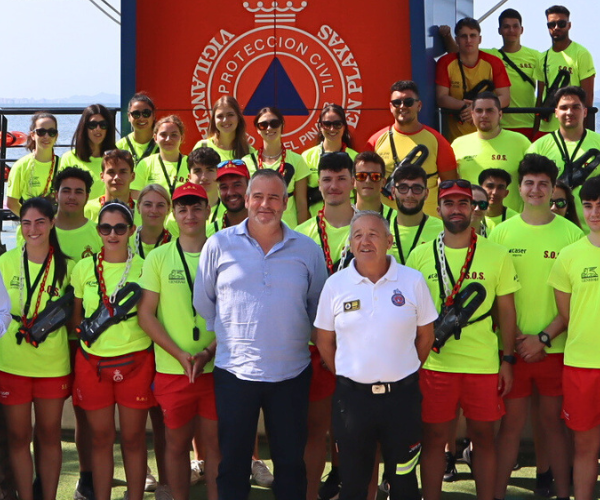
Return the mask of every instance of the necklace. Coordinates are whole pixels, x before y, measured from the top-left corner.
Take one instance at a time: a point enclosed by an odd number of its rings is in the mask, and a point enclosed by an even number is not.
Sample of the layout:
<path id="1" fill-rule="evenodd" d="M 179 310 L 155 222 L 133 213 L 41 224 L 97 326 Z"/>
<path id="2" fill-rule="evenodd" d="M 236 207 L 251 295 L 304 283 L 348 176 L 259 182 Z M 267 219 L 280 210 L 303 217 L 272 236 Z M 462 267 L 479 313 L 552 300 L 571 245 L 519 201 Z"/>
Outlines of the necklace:
<path id="1" fill-rule="evenodd" d="M 109 312 L 111 318 L 114 314 L 114 306 L 117 293 L 124 285 L 127 279 L 131 266 L 134 254 L 129 246 L 127 248 L 127 259 L 125 265 L 125 269 L 121 278 L 114 291 L 109 298 L 107 295 L 107 290 L 104 278 L 104 266 L 103 268 L 105 248 L 102 249 L 98 256 L 98 264 L 97 266 L 99 286 L 103 303 Z"/>
<path id="2" fill-rule="evenodd" d="M 280 164 L 278 170 L 283 177 L 285 169 L 286 148 L 282 145 L 281 153 L 275 156 L 270 156 L 264 155 L 264 149 L 265 148 L 261 147 L 258 152 L 258 169 L 264 169 L 263 160 L 263 155 L 265 159 L 275 159 L 281 156 Z"/>

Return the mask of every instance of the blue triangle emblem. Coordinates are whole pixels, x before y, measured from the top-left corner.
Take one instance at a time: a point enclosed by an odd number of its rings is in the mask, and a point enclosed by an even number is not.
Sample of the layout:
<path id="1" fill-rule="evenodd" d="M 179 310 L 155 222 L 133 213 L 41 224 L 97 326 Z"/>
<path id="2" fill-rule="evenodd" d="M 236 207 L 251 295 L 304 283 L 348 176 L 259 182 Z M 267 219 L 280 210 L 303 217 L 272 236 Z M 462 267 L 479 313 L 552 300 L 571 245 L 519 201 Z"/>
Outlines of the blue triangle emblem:
<path id="1" fill-rule="evenodd" d="M 257 114 L 260 109 L 269 106 L 276 106 L 284 115 L 293 116 L 308 116 L 309 113 L 301 98 L 279 59 L 275 56 L 257 87 L 245 108 L 244 115 L 253 116 Z"/>

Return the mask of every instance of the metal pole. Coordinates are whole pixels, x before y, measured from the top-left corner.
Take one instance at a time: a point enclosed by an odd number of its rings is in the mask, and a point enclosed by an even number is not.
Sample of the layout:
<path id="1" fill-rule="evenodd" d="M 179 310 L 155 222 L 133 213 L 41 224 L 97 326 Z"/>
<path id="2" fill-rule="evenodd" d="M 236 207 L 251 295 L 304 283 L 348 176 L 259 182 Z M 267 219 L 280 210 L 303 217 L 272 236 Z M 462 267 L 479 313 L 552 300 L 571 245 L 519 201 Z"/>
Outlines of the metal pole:
<path id="1" fill-rule="evenodd" d="M 478 22 L 481 23 L 488 17 L 492 14 L 499 8 L 509 0 L 500 0 L 496 5 L 486 12 L 483 16 L 478 19 Z"/>

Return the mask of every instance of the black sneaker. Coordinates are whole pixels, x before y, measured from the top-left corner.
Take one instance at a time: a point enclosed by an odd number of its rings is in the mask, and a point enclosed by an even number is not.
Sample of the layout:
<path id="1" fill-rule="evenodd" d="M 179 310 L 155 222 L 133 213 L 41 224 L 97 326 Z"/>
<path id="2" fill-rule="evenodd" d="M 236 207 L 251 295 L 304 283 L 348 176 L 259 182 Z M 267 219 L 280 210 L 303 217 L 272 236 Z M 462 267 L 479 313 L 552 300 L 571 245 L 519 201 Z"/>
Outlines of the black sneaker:
<path id="1" fill-rule="evenodd" d="M 339 496 L 341 484 L 337 467 L 332 467 L 332 468 L 325 481 L 320 488 L 318 494 L 318 500 L 336 500 Z"/>
<path id="2" fill-rule="evenodd" d="M 81 483 L 78 479 L 76 486 L 73 496 L 74 500 L 95 500 L 94 490 Z"/>
<path id="3" fill-rule="evenodd" d="M 453 482 L 457 480 L 456 460 L 454 456 L 451 452 L 445 452 L 446 462 L 446 467 L 443 478 L 443 482 Z"/>
<path id="4" fill-rule="evenodd" d="M 553 475 L 551 469 L 549 469 L 545 472 L 536 474 L 536 486 L 534 492 L 536 495 L 541 496 L 548 498 L 552 497 L 554 493 L 553 490 Z"/>
<path id="5" fill-rule="evenodd" d="M 43 500 L 43 493 L 41 481 L 40 476 L 36 475 L 33 482 L 33 499 L 36 500 Z"/>

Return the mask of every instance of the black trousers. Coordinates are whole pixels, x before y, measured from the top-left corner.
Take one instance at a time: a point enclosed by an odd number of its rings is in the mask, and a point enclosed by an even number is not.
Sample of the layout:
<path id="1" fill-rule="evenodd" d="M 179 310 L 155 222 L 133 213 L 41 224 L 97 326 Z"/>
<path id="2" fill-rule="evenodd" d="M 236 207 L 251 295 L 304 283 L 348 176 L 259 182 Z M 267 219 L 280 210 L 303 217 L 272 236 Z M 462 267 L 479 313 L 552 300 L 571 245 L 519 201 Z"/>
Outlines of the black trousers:
<path id="1" fill-rule="evenodd" d="M 385 467 L 385 476 L 390 484 L 390 500 L 421 500 L 416 475 L 416 467 L 421 447 L 421 395 L 417 376 L 411 376 L 410 382 L 386 394 L 374 394 L 343 383 L 339 378 L 333 398 L 332 407 L 332 418 L 333 430 L 339 450 L 339 469 L 342 485 L 339 500 L 366 500 L 369 485 L 374 465 L 377 443 L 380 445 Z"/>
<path id="2" fill-rule="evenodd" d="M 312 369 L 310 364 L 301 374 L 294 378 L 280 382 L 257 382 L 241 380 L 231 373 L 215 367 L 214 375 L 219 441 L 222 458 L 219 467 L 217 482 L 219 500 L 246 500 L 250 492 L 250 478 L 252 457 L 260 409 L 263 409 L 267 434 L 274 467 L 274 481 L 272 487 L 275 497 L 279 500 L 306 500 L 306 471 L 303 457 L 307 437 L 308 400 Z"/>

